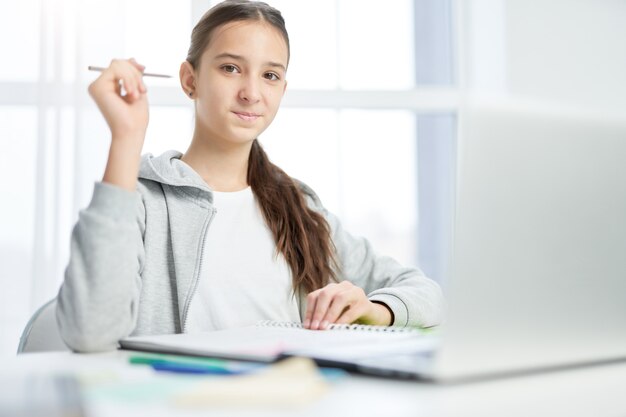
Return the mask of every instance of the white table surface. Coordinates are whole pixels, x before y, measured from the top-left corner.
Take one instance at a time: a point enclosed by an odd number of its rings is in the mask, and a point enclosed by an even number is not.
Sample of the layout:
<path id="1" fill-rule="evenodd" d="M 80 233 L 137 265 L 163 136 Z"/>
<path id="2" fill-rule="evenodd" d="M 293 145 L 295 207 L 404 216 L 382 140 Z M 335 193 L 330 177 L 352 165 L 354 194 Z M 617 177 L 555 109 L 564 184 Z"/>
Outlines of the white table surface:
<path id="1" fill-rule="evenodd" d="M 263 407 L 248 408 L 235 405 L 194 409 L 180 409 L 159 397 L 133 401 L 123 401 L 107 396 L 87 395 L 84 401 L 88 417 L 161 416 L 305 416 L 325 417 L 337 415 L 350 417 L 371 416 L 426 416 L 430 417 L 459 416 L 525 416 L 558 416 L 577 417 L 626 416 L 626 361 L 611 364 L 593 366 L 452 385 L 441 385 L 423 382 L 391 380 L 371 377 L 349 376 L 334 382 L 330 391 L 313 404 L 295 408 Z M 128 364 L 129 352 L 118 351 L 96 354 L 44 353 L 25 354 L 0 361 L 0 370 L 4 383 L 14 375 L 64 373 L 75 373 L 91 381 L 93 388 L 107 383 L 110 389 L 123 388 L 124 384 L 160 378 L 147 367 L 132 366 Z"/>

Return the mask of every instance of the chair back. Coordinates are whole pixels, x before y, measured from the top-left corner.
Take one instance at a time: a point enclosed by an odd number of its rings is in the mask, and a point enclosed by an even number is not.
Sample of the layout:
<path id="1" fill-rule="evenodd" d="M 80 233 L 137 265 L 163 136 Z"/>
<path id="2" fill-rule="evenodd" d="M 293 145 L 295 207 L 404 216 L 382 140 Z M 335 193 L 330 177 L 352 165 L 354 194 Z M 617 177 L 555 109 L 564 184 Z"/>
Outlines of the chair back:
<path id="1" fill-rule="evenodd" d="M 50 351 L 65 351 L 69 350 L 62 339 L 58 327 L 56 319 L 56 310 L 57 300 L 54 298 L 46 303 L 37 310 L 30 319 L 21 335 L 17 353 L 39 352 Z"/>

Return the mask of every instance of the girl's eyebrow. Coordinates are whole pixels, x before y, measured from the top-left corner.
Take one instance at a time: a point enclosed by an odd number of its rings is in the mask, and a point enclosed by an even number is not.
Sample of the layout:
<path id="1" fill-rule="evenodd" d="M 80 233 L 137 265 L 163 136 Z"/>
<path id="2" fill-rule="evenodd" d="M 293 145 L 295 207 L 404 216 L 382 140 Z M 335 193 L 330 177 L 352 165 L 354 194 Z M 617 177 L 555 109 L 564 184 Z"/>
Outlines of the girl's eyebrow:
<path id="1" fill-rule="evenodd" d="M 226 52 L 225 52 L 215 56 L 214 59 L 229 58 L 235 60 L 237 60 L 247 62 L 247 59 L 242 56 Z M 286 72 L 286 68 L 283 64 L 271 61 L 267 61 L 265 65 L 279 68 Z"/>

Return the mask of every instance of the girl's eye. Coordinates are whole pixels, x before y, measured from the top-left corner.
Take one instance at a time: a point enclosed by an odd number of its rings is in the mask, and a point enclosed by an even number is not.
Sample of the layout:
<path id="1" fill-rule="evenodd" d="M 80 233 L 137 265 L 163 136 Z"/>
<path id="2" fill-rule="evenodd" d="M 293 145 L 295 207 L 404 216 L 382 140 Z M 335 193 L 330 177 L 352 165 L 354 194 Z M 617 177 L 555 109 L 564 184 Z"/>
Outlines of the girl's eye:
<path id="1" fill-rule="evenodd" d="M 274 73 L 266 73 L 265 76 L 265 78 L 271 81 L 276 81 L 280 79 L 278 75 Z"/>
<path id="2" fill-rule="evenodd" d="M 237 68 L 233 65 L 225 65 L 221 67 L 225 72 L 232 73 L 233 73 L 237 72 Z"/>

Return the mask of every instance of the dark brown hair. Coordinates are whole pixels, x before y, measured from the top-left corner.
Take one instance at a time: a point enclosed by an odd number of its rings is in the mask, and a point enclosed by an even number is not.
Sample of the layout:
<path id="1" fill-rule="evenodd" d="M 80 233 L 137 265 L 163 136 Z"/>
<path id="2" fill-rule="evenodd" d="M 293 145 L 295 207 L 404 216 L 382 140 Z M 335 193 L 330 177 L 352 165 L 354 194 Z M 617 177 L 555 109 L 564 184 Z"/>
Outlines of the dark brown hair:
<path id="1" fill-rule="evenodd" d="M 247 181 L 256 197 L 266 222 L 273 235 L 276 244 L 277 254 L 282 253 L 292 272 L 294 291 L 310 292 L 336 280 L 337 263 L 329 225 L 321 214 L 308 207 L 302 191 L 293 179 L 270 161 L 256 138 L 252 145 L 248 162 Z M 289 52 L 289 40 L 284 20 L 280 12 L 263 2 L 239 0 L 227 0 L 210 9 L 200 20 L 193 30 L 187 60 L 196 70 L 199 66 L 201 55 L 208 46 L 212 32 L 223 24 L 235 21 L 253 20 L 267 22 L 281 33 L 286 43 Z"/>

